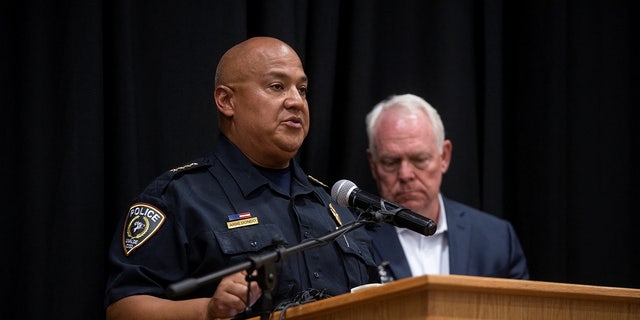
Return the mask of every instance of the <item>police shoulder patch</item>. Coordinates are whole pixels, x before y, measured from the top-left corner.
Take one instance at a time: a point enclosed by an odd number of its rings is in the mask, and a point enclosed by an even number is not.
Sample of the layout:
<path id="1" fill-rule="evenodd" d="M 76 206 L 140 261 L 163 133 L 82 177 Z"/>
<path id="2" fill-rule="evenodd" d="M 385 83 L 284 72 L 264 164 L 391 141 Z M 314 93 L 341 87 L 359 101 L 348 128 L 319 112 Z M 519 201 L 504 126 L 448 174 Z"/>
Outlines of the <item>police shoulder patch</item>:
<path id="1" fill-rule="evenodd" d="M 129 210 L 125 219 L 124 228 L 122 238 L 122 242 L 125 255 L 129 256 L 134 250 L 138 248 L 154 235 L 160 228 L 166 219 L 166 215 L 152 205 L 144 203 L 135 203 Z"/>

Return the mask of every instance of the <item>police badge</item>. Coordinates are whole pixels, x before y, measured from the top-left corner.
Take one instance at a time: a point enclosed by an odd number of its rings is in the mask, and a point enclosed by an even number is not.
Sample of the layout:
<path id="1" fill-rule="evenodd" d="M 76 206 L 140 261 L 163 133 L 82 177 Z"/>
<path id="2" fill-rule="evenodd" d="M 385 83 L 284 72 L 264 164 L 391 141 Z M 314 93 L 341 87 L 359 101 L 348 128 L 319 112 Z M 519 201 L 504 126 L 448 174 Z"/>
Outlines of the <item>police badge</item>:
<path id="1" fill-rule="evenodd" d="M 158 209 L 148 204 L 142 203 L 136 203 L 130 208 L 125 220 L 122 241 L 124 251 L 126 256 L 129 256 L 132 252 L 143 244 L 154 234 L 158 231 L 165 219 L 165 215 Z"/>

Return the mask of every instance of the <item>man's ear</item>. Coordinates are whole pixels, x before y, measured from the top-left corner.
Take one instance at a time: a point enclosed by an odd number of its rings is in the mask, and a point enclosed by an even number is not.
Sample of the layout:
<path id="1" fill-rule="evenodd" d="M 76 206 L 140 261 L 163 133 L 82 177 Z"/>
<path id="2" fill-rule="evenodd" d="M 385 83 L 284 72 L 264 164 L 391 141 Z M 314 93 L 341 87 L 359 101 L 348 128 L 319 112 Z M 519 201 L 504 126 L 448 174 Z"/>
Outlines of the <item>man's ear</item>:
<path id="1" fill-rule="evenodd" d="M 376 169 L 376 164 L 374 160 L 373 155 L 371 150 L 367 148 L 366 151 L 367 156 L 370 169 L 371 173 L 372 176 L 375 181 L 378 181 L 378 173 Z"/>
<path id="2" fill-rule="evenodd" d="M 441 171 L 443 174 L 447 171 L 450 164 L 452 152 L 452 142 L 448 139 L 444 141 L 443 146 L 441 157 Z"/>
<path id="3" fill-rule="evenodd" d="M 219 112 L 223 114 L 228 117 L 232 117 L 234 113 L 233 98 L 233 91 L 230 87 L 223 85 L 217 85 L 214 91 L 214 99 Z"/>

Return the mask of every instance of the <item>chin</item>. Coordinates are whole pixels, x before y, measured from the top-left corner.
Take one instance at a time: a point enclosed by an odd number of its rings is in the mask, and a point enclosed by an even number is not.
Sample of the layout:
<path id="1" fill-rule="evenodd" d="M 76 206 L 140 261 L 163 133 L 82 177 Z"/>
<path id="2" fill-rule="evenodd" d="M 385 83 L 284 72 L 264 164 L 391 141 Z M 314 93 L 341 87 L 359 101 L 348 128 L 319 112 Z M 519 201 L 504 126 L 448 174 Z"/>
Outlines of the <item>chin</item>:
<path id="1" fill-rule="evenodd" d="M 419 208 L 423 207 L 424 205 L 423 201 L 413 200 L 401 200 L 403 201 L 398 201 L 399 204 L 408 209 L 415 211 Z"/>
<path id="2" fill-rule="evenodd" d="M 279 152 L 282 156 L 282 157 L 290 159 L 294 157 L 298 151 L 301 145 L 297 144 L 298 145 L 290 145 L 280 146 Z"/>
<path id="3" fill-rule="evenodd" d="M 287 152 L 297 152 L 300 147 L 302 146 L 304 139 L 304 137 L 300 138 L 296 137 L 296 138 L 287 139 L 283 141 L 280 145 L 281 149 Z"/>

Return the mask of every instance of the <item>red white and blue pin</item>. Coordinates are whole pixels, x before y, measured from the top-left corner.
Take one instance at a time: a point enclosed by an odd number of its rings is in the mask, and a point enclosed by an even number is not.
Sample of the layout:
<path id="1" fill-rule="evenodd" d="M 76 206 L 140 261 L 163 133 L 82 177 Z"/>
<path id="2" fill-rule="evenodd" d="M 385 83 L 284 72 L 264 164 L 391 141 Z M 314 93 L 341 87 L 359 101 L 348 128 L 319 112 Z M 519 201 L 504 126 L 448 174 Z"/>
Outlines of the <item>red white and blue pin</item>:
<path id="1" fill-rule="evenodd" d="M 251 212 L 244 212 L 240 213 L 228 215 L 228 220 L 227 225 L 228 229 L 231 229 L 253 225 L 259 224 L 257 217 L 252 217 Z"/>

